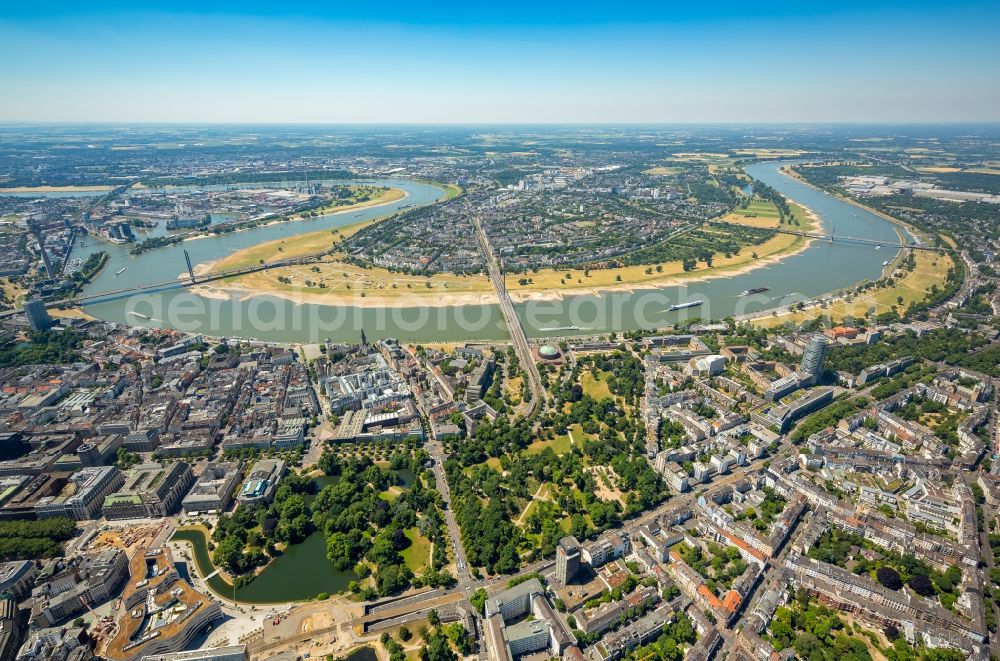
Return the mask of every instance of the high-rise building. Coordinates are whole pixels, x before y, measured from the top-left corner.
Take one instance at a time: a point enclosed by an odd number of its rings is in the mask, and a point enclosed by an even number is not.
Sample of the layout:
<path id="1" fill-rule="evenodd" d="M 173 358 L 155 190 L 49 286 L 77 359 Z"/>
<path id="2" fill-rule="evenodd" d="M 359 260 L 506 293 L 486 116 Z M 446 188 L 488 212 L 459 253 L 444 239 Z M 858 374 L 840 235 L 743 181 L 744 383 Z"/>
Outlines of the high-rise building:
<path id="1" fill-rule="evenodd" d="M 52 319 L 47 312 L 44 301 L 37 299 L 33 299 L 25 302 L 24 306 L 24 310 L 27 321 L 31 329 L 37 331 L 49 329 L 53 324 Z"/>
<path id="2" fill-rule="evenodd" d="M 562 586 L 566 586 L 575 576 L 579 569 L 580 558 L 581 554 L 579 541 L 574 537 L 568 536 L 560 539 L 556 551 L 556 577 L 558 581 Z"/>
<path id="3" fill-rule="evenodd" d="M 812 383 L 816 383 L 823 372 L 823 361 L 829 345 L 826 337 L 821 334 L 815 334 L 807 345 L 803 353 L 800 367 L 800 371 L 809 376 Z"/>

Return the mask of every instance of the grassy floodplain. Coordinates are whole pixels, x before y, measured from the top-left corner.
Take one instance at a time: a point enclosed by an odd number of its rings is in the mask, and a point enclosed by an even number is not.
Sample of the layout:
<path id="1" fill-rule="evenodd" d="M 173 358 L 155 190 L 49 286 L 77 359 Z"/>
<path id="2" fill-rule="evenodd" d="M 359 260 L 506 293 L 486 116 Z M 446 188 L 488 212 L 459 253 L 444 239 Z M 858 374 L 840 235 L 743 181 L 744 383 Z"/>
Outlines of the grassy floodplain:
<path id="1" fill-rule="evenodd" d="M 939 289 L 944 287 L 949 269 L 955 265 L 951 255 L 914 251 L 915 268 L 899 278 L 895 278 L 894 286 L 875 289 L 855 296 L 850 301 L 844 300 L 831 304 L 824 308 L 818 306 L 803 310 L 783 313 L 752 320 L 752 325 L 768 328 L 791 322 L 797 324 L 823 316 L 829 316 L 834 321 L 841 321 L 848 317 L 861 318 L 874 309 L 875 315 L 890 311 L 893 305 L 905 310 L 911 303 L 923 301 L 932 285 L 937 285 Z M 900 306 L 899 297 L 903 301 Z"/>
<path id="2" fill-rule="evenodd" d="M 364 201 L 357 199 L 364 187 L 351 186 L 352 197 L 344 200 L 335 200 L 324 206 L 310 211 L 306 213 L 289 216 L 286 220 L 302 219 L 308 216 L 325 215 L 350 211 L 391 203 L 405 197 L 405 192 L 399 189 L 390 188 L 380 191 L 369 199 Z"/>
<path id="3" fill-rule="evenodd" d="M 818 305 L 801 310 L 788 311 L 753 319 L 749 323 L 759 327 L 769 328 L 788 323 L 799 324 L 821 317 L 829 317 L 834 323 L 849 318 L 862 318 L 869 313 L 879 314 L 890 311 L 894 305 L 902 311 L 912 303 L 924 301 L 931 286 L 945 287 L 948 271 L 955 266 L 954 258 L 947 254 L 930 253 L 923 251 L 914 251 L 915 267 L 910 271 L 899 271 L 894 274 L 892 286 L 869 290 L 857 295 L 849 296 L 823 307 Z M 896 225 L 903 225 L 899 220 L 838 193 L 834 193 L 835 197 L 875 214 Z M 794 168 L 786 168 L 785 172 L 802 183 L 811 186 Z M 957 248 L 956 242 L 949 236 L 939 234 L 942 241 L 951 248 Z M 901 230 L 896 226 L 896 232 L 902 240 Z"/>
<path id="4" fill-rule="evenodd" d="M 675 174 L 681 171 L 679 168 L 668 167 L 664 166 L 656 166 L 658 167 L 653 167 L 644 171 L 644 174 L 655 176 L 665 176 Z"/>
<path id="5" fill-rule="evenodd" d="M 776 229 L 781 227 L 780 214 L 776 206 L 771 202 L 755 197 L 748 202 L 747 208 L 738 208 L 717 220 L 726 222 L 768 229 Z M 818 228 L 816 217 L 803 207 L 795 203 L 789 203 L 790 217 L 786 228 L 804 231 L 811 231 Z"/>
<path id="6" fill-rule="evenodd" d="M 419 177 L 413 179 L 421 183 L 432 185 L 445 191 L 445 195 L 441 202 L 444 202 L 456 198 L 464 192 L 464 188 L 457 184 L 441 182 Z"/>
<path id="7" fill-rule="evenodd" d="M 279 296 L 302 303 L 389 305 L 404 301 L 418 305 L 459 305 L 496 303 L 493 289 L 485 275 L 434 274 L 430 276 L 395 273 L 383 268 L 364 268 L 348 263 L 345 254 L 334 251 L 316 264 L 292 266 L 243 276 L 201 289 L 208 295 L 234 290 Z M 557 299 L 569 295 L 674 285 L 682 282 L 743 272 L 805 248 L 808 238 L 778 233 L 760 245 L 745 248 L 737 254 L 715 256 L 711 267 L 700 264 L 694 270 L 685 271 L 680 260 L 607 269 L 568 268 L 544 269 L 521 276 L 514 274 L 508 276 L 507 288 L 516 302 Z M 211 269 L 215 272 L 332 250 L 339 242 L 378 219 L 330 230 L 305 233 L 238 251 L 214 264 Z M 754 198 L 749 205 L 715 220 L 771 230 L 779 227 L 779 211 L 772 203 Z M 818 224 L 814 216 L 801 206 L 790 204 L 791 215 L 786 226 L 805 231 L 816 229 Z M 723 235 L 727 230 L 723 224 L 709 224 L 706 229 Z"/>
<path id="8" fill-rule="evenodd" d="M 372 222 L 363 221 L 331 230 L 321 230 L 299 234 L 291 237 L 269 241 L 235 252 L 214 264 L 211 270 L 220 271 L 241 268 L 255 264 L 316 254 L 331 249 L 340 241 L 347 238 Z"/>
<path id="9" fill-rule="evenodd" d="M 446 194 L 444 199 L 445 201 L 453 199 L 462 193 L 463 191 L 462 187 L 456 184 L 452 184 L 444 184 L 443 188 L 444 188 Z"/>
<path id="10" fill-rule="evenodd" d="M 724 216 L 719 220 L 760 228 L 779 228 L 779 211 L 773 204 L 755 197 L 749 201 L 746 208 L 740 208 Z"/>
<path id="11" fill-rule="evenodd" d="M 508 288 L 515 300 L 541 299 L 555 296 L 621 289 L 649 288 L 746 271 L 804 248 L 809 239 L 787 234 L 778 234 L 757 246 L 743 248 L 739 253 L 727 257 L 721 254 L 715 256 L 711 268 L 700 264 L 693 271 L 684 271 L 682 262 L 678 260 L 648 265 L 638 265 L 612 269 L 585 270 L 581 268 L 569 269 L 546 269 L 530 274 L 531 282 L 521 285 L 512 276 L 508 282 Z M 737 217 L 732 214 L 717 219 L 755 227 L 778 228 L 778 210 L 768 202 L 754 202 L 757 218 L 746 218 L 737 210 Z M 817 227 L 813 217 L 802 207 L 790 205 L 793 217 L 800 223 L 793 228 L 808 231 Z M 721 234 L 727 232 L 723 225 L 708 226 Z"/>

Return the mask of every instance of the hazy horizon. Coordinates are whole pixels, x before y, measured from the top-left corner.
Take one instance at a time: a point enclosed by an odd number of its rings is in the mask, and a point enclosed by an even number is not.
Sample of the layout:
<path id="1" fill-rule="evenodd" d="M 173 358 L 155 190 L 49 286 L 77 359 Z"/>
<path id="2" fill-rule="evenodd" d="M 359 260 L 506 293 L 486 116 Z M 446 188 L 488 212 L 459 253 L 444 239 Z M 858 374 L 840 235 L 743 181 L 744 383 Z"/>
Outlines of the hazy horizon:
<path id="1" fill-rule="evenodd" d="M 695 7 L 634 4 L 612 8 L 596 3 L 534 5 L 509 3 L 502 12 L 447 2 L 429 8 L 389 2 L 373 7 L 329 7 L 317 2 L 274 7 L 269 3 L 214 3 L 209 11 L 194 3 L 88 3 L 85 8 L 63 2 L 0 7 L 0 55 L 8 64 L 0 74 L 5 93 L 0 109 L 2 123 L 303 124 L 528 124 L 916 124 L 1000 122 L 1000 46 L 994 36 L 1000 21 L 1000 4 L 984 2 L 843 2 L 831 7 L 779 1 L 754 4 L 727 2 Z"/>
<path id="2" fill-rule="evenodd" d="M 194 126 L 331 127 L 500 127 L 527 127 L 540 126 L 632 128 L 653 127 L 789 127 L 913 127 L 972 126 L 991 127 L 1000 126 L 1000 120 L 942 120 L 900 121 L 896 120 L 874 121 L 761 121 L 757 122 L 741 121 L 704 121 L 615 122 L 559 121 L 448 121 L 283 121 L 210 121 L 76 120 L 0 120 L 0 126 L 89 126 L 104 127 L 127 126 Z"/>

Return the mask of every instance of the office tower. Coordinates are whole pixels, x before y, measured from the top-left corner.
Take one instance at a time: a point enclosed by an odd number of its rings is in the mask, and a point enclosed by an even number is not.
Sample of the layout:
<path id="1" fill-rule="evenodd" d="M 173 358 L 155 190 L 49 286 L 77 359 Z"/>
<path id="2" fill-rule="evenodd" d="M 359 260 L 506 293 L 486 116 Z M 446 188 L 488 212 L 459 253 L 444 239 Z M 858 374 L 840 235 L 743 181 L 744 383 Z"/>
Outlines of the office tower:
<path id="1" fill-rule="evenodd" d="M 816 383 L 822 374 L 823 370 L 823 361 L 828 348 L 828 341 L 822 334 L 817 334 L 810 340 L 803 353 L 800 367 L 800 371 L 808 375 L 811 379 L 811 383 Z"/>
<path id="2" fill-rule="evenodd" d="M 578 572 L 581 554 L 579 543 L 575 537 L 569 536 L 560 539 L 556 551 L 556 577 L 558 582 L 564 586 L 569 584 Z"/>
<path id="3" fill-rule="evenodd" d="M 25 316 L 31 329 L 37 331 L 46 330 L 52 326 L 53 322 L 50 316 L 48 315 L 44 301 L 36 299 L 33 299 L 25 302 L 24 307 Z"/>

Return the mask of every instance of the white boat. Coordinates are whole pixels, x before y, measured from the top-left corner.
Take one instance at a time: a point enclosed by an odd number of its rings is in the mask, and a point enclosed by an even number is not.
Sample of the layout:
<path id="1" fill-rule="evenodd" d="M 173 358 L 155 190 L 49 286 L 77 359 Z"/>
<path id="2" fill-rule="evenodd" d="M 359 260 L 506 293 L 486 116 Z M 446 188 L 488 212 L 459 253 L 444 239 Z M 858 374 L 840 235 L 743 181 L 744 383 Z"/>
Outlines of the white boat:
<path id="1" fill-rule="evenodd" d="M 151 318 L 150 316 L 140 313 L 133 311 L 129 311 L 129 314 L 146 320 L 150 320 Z"/>
<path id="2" fill-rule="evenodd" d="M 538 330 L 541 332 L 549 332 L 570 330 L 574 331 L 582 329 L 574 325 L 569 326 L 564 326 L 541 328 Z"/>
<path id="3" fill-rule="evenodd" d="M 889 261 L 887 260 L 886 260 L 882 262 L 883 267 L 884 267 L 889 265 Z"/>
<path id="4" fill-rule="evenodd" d="M 671 305 L 668 309 L 668 311 L 673 311 L 699 306 L 700 306 L 705 302 L 702 300 L 698 300 L 693 302 L 674 304 L 676 305 Z"/>
<path id="5" fill-rule="evenodd" d="M 875 250 L 881 250 L 881 245 L 876 245 Z"/>
<path id="6" fill-rule="evenodd" d="M 119 270 L 114 274 L 114 277 L 116 277 L 128 269 L 127 265 Z"/>

